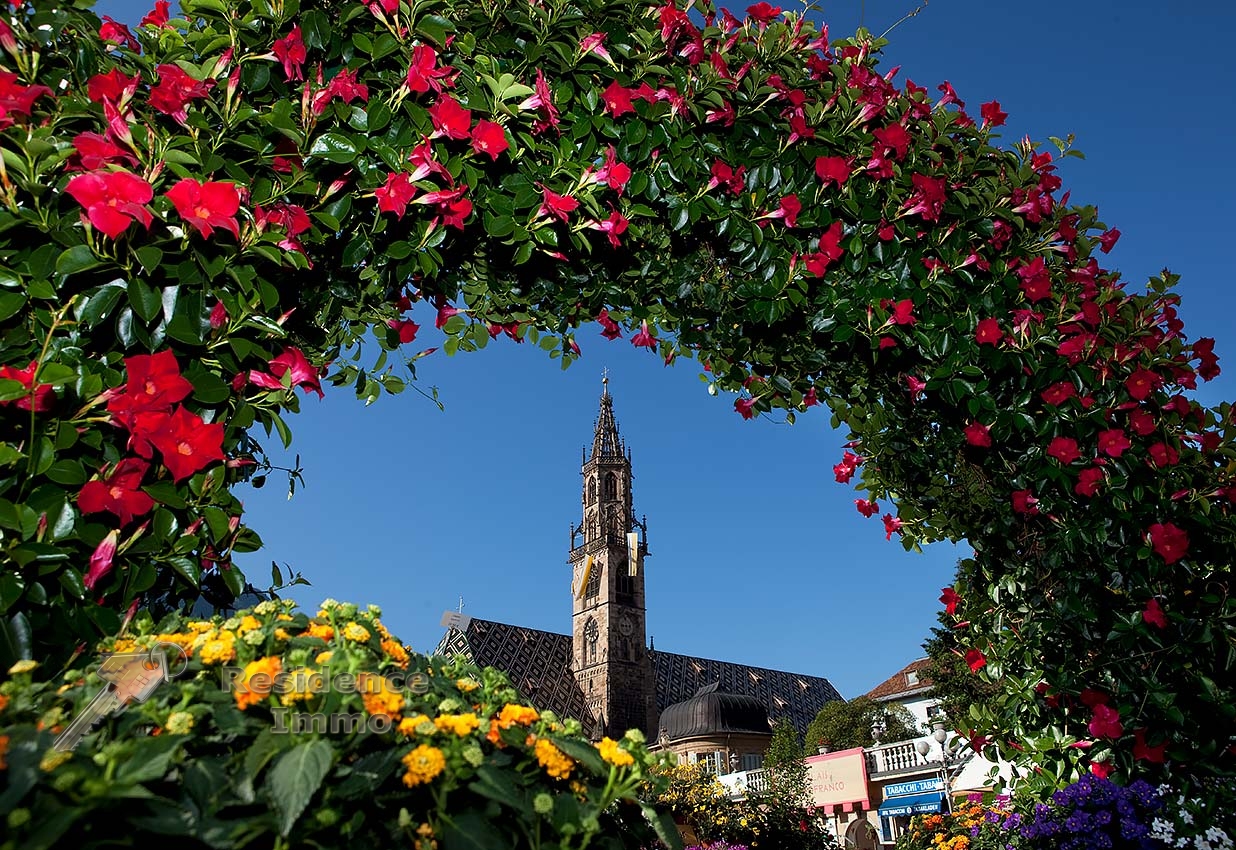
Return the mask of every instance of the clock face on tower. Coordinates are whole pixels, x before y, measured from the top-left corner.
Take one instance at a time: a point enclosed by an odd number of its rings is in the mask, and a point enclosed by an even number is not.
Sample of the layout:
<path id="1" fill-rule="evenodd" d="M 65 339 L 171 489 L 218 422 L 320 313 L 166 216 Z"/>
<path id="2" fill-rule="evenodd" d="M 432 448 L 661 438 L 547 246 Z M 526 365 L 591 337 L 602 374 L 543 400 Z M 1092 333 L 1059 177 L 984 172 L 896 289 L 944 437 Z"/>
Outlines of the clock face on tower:
<path id="1" fill-rule="evenodd" d="M 618 629 L 623 636 L 629 637 L 634 630 L 634 623 L 631 617 L 627 614 L 623 614 L 620 619 L 618 625 Z"/>
<path id="2" fill-rule="evenodd" d="M 588 643 L 596 643 L 599 635 L 599 629 L 595 620 L 590 618 L 585 625 L 584 636 Z"/>

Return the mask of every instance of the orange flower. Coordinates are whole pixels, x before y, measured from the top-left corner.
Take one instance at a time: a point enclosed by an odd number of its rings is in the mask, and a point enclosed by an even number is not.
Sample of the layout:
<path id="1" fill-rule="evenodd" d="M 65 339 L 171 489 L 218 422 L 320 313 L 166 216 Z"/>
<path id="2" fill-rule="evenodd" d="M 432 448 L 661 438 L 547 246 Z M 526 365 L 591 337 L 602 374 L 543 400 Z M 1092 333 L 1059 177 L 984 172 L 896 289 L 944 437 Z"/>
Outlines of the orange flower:
<path id="1" fill-rule="evenodd" d="M 282 670 L 281 659 L 271 656 L 247 664 L 240 681 L 236 685 L 235 697 L 238 707 L 242 710 L 261 702 L 271 694 L 275 676 Z M 256 683 L 252 680 L 258 675 L 262 676 Z"/>
<path id="2" fill-rule="evenodd" d="M 383 677 L 363 672 L 357 679 L 357 683 L 362 694 L 362 700 L 367 711 L 373 716 L 384 715 L 395 721 L 405 701 L 403 696 L 390 688 L 389 681 Z"/>

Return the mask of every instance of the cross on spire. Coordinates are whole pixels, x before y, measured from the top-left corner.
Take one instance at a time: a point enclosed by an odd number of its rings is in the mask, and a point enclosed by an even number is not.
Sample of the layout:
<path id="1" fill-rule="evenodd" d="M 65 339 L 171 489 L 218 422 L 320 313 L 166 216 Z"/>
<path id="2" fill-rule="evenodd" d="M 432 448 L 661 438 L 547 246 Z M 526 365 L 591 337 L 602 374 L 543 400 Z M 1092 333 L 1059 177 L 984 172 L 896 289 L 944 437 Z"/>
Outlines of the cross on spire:
<path id="1" fill-rule="evenodd" d="M 609 380 L 608 377 L 608 369 L 606 366 L 602 371 L 603 381 L 602 379 L 603 387 L 603 395 L 608 394 L 608 390 L 607 388 Z"/>

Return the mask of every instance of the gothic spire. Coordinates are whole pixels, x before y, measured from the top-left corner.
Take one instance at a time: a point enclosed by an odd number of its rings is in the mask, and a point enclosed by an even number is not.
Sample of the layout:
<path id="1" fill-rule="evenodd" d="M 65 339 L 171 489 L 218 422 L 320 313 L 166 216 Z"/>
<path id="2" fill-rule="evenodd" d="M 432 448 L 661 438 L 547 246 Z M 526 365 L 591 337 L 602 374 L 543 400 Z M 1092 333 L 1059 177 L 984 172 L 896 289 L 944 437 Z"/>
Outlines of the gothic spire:
<path id="1" fill-rule="evenodd" d="M 613 411 L 613 400 L 608 391 L 608 379 L 607 370 L 603 375 L 603 390 L 600 400 L 600 410 L 596 424 L 591 459 L 606 459 L 613 458 L 621 460 L 624 453 Z"/>

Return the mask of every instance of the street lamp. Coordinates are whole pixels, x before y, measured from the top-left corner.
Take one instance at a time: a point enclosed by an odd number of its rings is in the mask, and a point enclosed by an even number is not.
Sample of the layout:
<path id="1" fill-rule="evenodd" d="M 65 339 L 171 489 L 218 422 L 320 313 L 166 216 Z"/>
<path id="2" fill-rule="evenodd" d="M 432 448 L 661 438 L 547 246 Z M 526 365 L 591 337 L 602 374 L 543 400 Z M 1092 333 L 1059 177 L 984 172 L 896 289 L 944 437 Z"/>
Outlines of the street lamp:
<path id="1" fill-rule="evenodd" d="M 946 743 L 948 736 L 943 723 L 937 722 L 933 724 L 933 732 L 931 736 L 939 745 L 941 754 L 940 767 L 940 774 L 943 787 L 946 812 L 951 814 L 951 797 L 949 785 L 948 769 L 951 758 Z M 926 759 L 931 749 L 930 744 L 925 740 L 919 740 L 915 746 L 920 756 Z"/>

